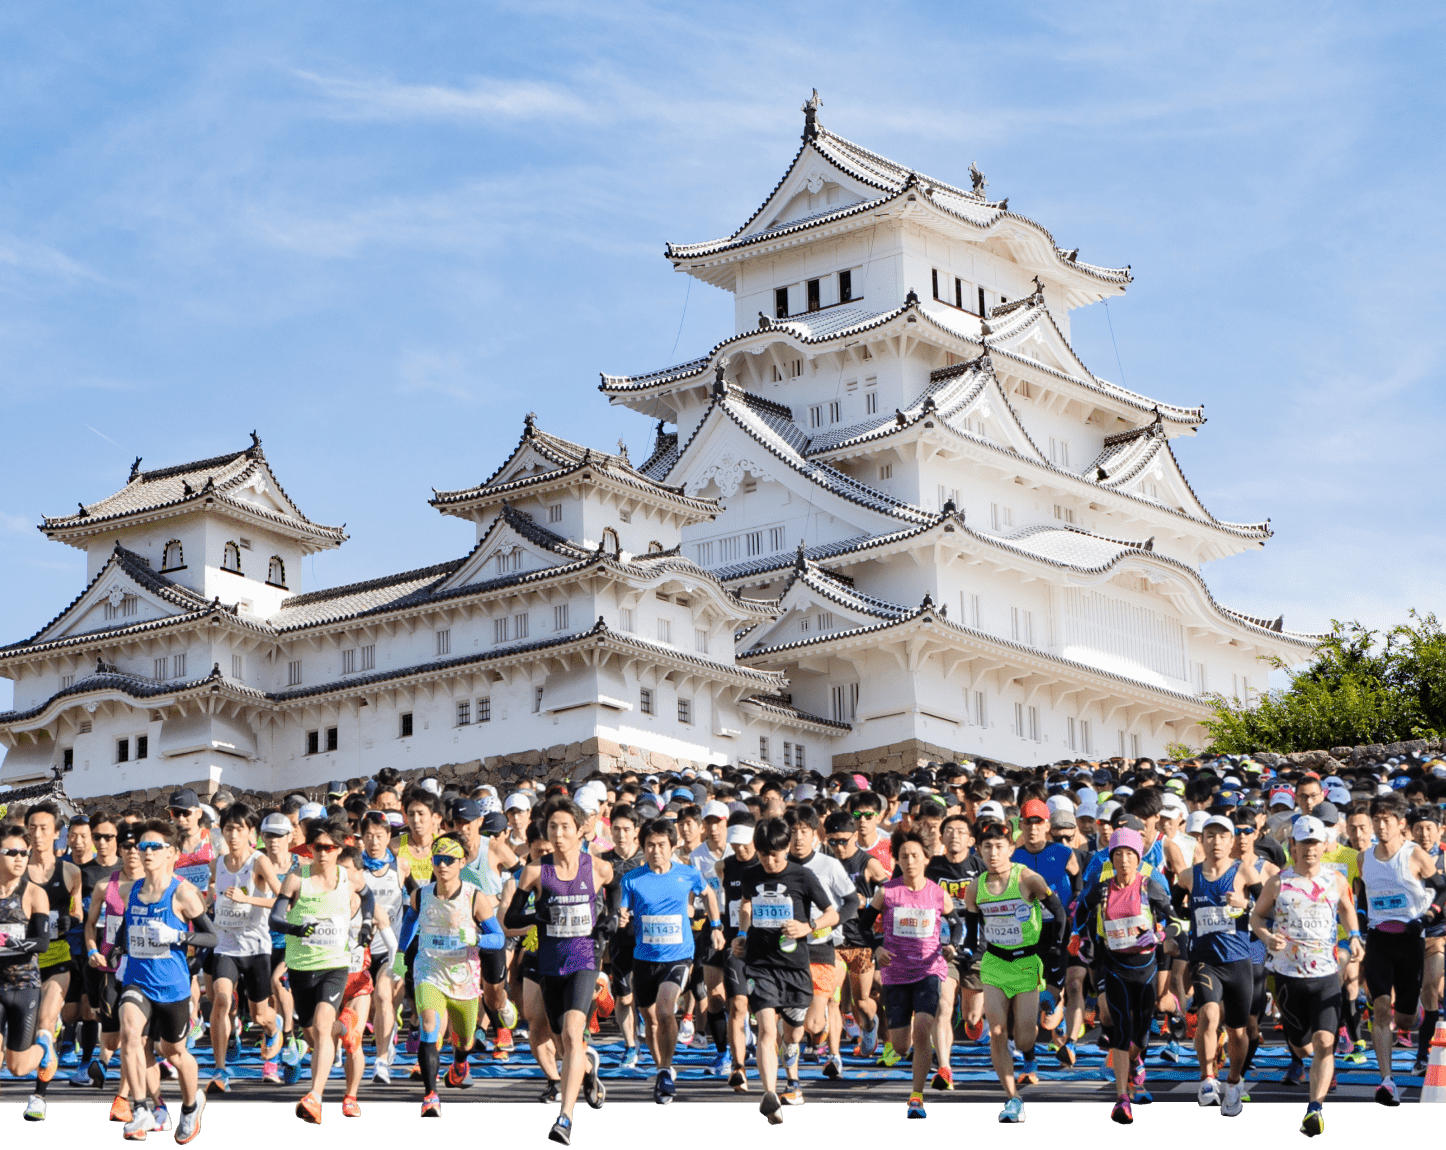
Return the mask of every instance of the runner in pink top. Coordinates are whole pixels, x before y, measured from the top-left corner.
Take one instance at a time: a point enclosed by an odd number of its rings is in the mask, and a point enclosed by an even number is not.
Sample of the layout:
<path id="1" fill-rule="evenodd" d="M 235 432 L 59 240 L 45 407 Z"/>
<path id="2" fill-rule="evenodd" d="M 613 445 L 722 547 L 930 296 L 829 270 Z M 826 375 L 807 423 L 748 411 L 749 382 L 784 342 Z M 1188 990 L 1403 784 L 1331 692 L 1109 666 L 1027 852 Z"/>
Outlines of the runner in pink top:
<path id="1" fill-rule="evenodd" d="M 884 940 L 878 959 L 884 990 L 889 1036 L 884 1058 L 907 1048 L 913 1030 L 912 1090 L 908 1107 L 908 1118 L 924 1118 L 923 1087 L 932 1063 L 932 1035 L 949 953 L 942 941 L 945 916 L 953 913 L 954 902 L 940 886 L 924 876 L 930 852 L 917 832 L 897 832 L 893 840 L 893 852 L 902 874 L 878 888 L 869 908 L 859 915 L 866 929 L 872 928 L 872 920 L 882 915 Z"/>

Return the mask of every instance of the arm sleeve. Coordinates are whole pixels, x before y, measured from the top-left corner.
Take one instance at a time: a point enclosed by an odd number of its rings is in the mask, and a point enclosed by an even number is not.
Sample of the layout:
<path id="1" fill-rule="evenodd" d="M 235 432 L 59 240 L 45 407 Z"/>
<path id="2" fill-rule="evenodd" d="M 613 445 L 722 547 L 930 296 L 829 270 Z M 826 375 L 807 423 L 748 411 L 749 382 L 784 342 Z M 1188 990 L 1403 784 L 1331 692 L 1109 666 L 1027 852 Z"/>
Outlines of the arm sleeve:
<path id="1" fill-rule="evenodd" d="M 506 939 L 502 927 L 494 916 L 490 916 L 479 923 L 480 932 L 478 940 L 478 950 L 499 951 L 505 949 Z"/>
<path id="2" fill-rule="evenodd" d="M 860 897 L 857 890 L 851 889 L 843 898 L 839 906 L 839 913 L 840 925 L 845 922 L 850 921 L 858 917 L 860 913 Z"/>
<path id="3" fill-rule="evenodd" d="M 1101 886 L 1097 883 L 1087 889 L 1083 896 L 1077 901 L 1074 919 L 1074 933 L 1084 933 L 1091 931 L 1099 901 Z"/>
<path id="4" fill-rule="evenodd" d="M 1172 909 L 1171 899 L 1160 888 L 1160 884 L 1151 882 L 1147 886 L 1151 910 L 1157 924 L 1163 924 L 1171 917 Z"/>
<path id="5" fill-rule="evenodd" d="M 1061 943 L 1066 940 L 1071 932 L 1071 925 L 1064 908 L 1056 892 L 1051 887 L 1048 895 L 1042 902 L 1042 907 L 1054 917 L 1056 939 Z"/>
<path id="6" fill-rule="evenodd" d="M 416 936 L 419 914 L 409 901 L 405 907 L 402 921 L 397 936 L 396 946 L 392 953 L 398 955 L 404 955 Z"/>
<path id="7" fill-rule="evenodd" d="M 1441 919 L 1446 912 L 1446 874 L 1436 871 L 1422 880 L 1423 884 L 1433 895 L 1431 904 L 1424 913 L 1422 917 L 1428 924 L 1433 924 Z"/>
<path id="8" fill-rule="evenodd" d="M 287 914 L 292 903 L 282 897 L 278 897 L 273 904 L 268 919 L 268 928 L 274 932 L 300 937 L 304 936 L 303 928 L 287 922 Z"/>
<path id="9" fill-rule="evenodd" d="M 981 913 L 968 911 L 967 906 L 964 910 L 965 932 L 963 943 L 965 949 L 974 954 L 980 953 L 982 946 L 981 939 L 983 918 Z"/>
<path id="10" fill-rule="evenodd" d="M 531 892 L 526 891 L 518 884 L 504 917 L 504 924 L 506 928 L 515 930 L 529 928 L 537 923 L 536 909 L 529 910 L 528 903 Z"/>
<path id="11" fill-rule="evenodd" d="M 875 923 L 882 913 L 869 902 L 857 908 L 857 918 L 865 933 L 871 935 Z"/>
<path id="12" fill-rule="evenodd" d="M 0 955 L 8 957 L 17 957 L 41 954 L 48 949 L 50 942 L 50 920 L 47 912 L 38 912 L 29 916 L 25 937 L 9 935 L 0 950 Z"/>
<path id="13" fill-rule="evenodd" d="M 369 946 L 375 931 L 375 895 L 370 887 L 364 887 L 359 894 L 359 911 L 361 918 L 358 933 L 358 941 L 361 946 Z"/>
<path id="14" fill-rule="evenodd" d="M 215 948 L 219 941 L 214 924 L 207 913 L 203 912 L 191 920 L 191 931 L 183 935 L 174 948 L 181 949 L 188 947 L 202 949 Z"/>

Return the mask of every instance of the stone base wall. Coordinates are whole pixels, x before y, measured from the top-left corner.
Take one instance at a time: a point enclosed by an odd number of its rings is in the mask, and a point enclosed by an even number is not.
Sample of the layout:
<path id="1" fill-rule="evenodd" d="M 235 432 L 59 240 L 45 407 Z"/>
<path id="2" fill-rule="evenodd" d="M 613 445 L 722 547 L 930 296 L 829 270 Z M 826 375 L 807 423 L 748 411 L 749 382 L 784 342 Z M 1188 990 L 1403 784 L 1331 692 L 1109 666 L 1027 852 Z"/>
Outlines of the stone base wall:
<path id="1" fill-rule="evenodd" d="M 1268 752 L 1261 752 L 1250 755 L 1254 760 L 1270 767 L 1283 766 L 1317 770 L 1324 774 L 1336 773 L 1363 763 L 1381 762 L 1388 758 L 1403 756 L 1413 753 L 1422 754 L 1446 751 L 1446 738 L 1413 740 L 1388 744 L 1375 744 L 1279 754 Z"/>
<path id="2" fill-rule="evenodd" d="M 978 756 L 916 739 L 910 739 L 897 743 L 856 752 L 833 755 L 832 770 L 871 775 L 892 771 L 907 774 L 917 767 L 931 763 L 974 761 Z M 1012 764 L 1000 763 L 1001 768 L 1010 769 Z"/>
<path id="3" fill-rule="evenodd" d="M 490 783 L 503 792 L 526 778 L 546 785 L 559 781 L 581 781 L 595 774 L 613 774 L 632 769 L 642 774 L 706 767 L 706 763 L 672 757 L 656 752 L 595 737 L 577 743 L 557 744 L 547 748 L 432 767 L 404 770 L 400 773 L 406 783 L 433 775 L 448 783 L 455 782 L 459 790 Z M 300 792 L 317 801 L 324 801 L 325 784 L 264 792 L 242 790 L 209 779 L 197 781 L 178 781 L 168 787 L 157 787 L 73 800 L 84 809 L 116 811 L 133 806 L 163 816 L 170 793 L 187 786 L 196 791 L 204 803 L 220 789 L 229 790 L 237 801 L 261 808 L 278 806 L 287 795 Z"/>

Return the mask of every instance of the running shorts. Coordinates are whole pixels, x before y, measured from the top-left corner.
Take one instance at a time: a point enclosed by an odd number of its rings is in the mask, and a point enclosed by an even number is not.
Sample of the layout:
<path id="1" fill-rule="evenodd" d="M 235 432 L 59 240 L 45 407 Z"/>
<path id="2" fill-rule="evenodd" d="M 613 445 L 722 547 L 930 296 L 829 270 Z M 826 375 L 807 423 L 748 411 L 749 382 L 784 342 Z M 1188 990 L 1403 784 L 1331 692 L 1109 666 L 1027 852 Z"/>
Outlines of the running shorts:
<path id="1" fill-rule="evenodd" d="M 983 986 L 980 975 L 979 960 L 972 956 L 961 960 L 957 954 L 955 959 L 947 962 L 945 978 L 953 980 L 960 988 L 971 991 L 981 991 Z"/>
<path id="2" fill-rule="evenodd" d="M 1395 994 L 1394 1009 L 1397 1015 L 1415 1015 L 1419 1000 L 1424 971 L 1424 941 L 1419 927 L 1408 927 L 1402 932 L 1393 932 L 1372 928 L 1367 933 L 1363 971 L 1371 1001 Z"/>
<path id="3" fill-rule="evenodd" d="M 730 948 L 728 952 L 726 963 L 724 967 L 724 989 L 726 998 L 730 999 L 742 997 L 746 998 L 749 994 L 748 978 L 745 964 L 743 959 L 733 955 Z"/>
<path id="4" fill-rule="evenodd" d="M 632 980 L 635 1004 L 640 1008 L 646 1008 L 656 1004 L 663 983 L 672 983 L 681 989 L 685 984 L 692 964 L 686 960 L 669 963 L 663 963 L 634 959 Z"/>
<path id="5" fill-rule="evenodd" d="M 67 960 L 55 963 L 49 966 L 43 966 L 39 969 L 42 985 L 62 976 L 68 977 L 72 974 L 73 964 Z"/>
<path id="6" fill-rule="evenodd" d="M 505 982 L 507 973 L 507 956 L 503 950 L 483 950 L 479 952 L 481 975 L 483 983 L 489 986 L 495 986 Z"/>
<path id="7" fill-rule="evenodd" d="M 38 986 L 23 987 L 0 987 L 0 1034 L 6 1051 L 18 1053 L 34 1045 L 41 991 Z"/>
<path id="8" fill-rule="evenodd" d="M 885 984 L 883 990 L 888 1025 L 890 1029 L 903 1029 L 909 1027 L 911 1018 L 921 1015 L 936 1015 L 939 1007 L 941 984 L 939 976 L 931 975 L 913 982 L 901 984 Z"/>
<path id="9" fill-rule="evenodd" d="M 997 987 L 1009 998 L 1045 989 L 1043 961 L 1039 955 L 1032 955 L 1012 961 L 986 951 L 980 962 L 980 978 L 983 985 Z"/>
<path id="10" fill-rule="evenodd" d="M 84 969 L 78 961 L 72 960 L 68 965 L 70 972 L 70 979 L 67 988 L 64 1001 L 65 1005 L 79 1005 L 84 989 Z"/>
<path id="11" fill-rule="evenodd" d="M 807 1010 L 812 1000 L 813 986 L 809 972 L 793 967 L 747 967 L 749 1010 L 755 1014 L 762 1009 L 789 1010 Z"/>
<path id="12" fill-rule="evenodd" d="M 144 1019 L 143 1035 L 164 1043 L 178 1044 L 184 1041 L 190 1029 L 191 1021 L 191 1001 L 190 997 L 167 1003 L 154 1003 L 139 988 L 132 986 L 123 989 L 120 999 L 121 1007 L 134 1006 L 140 1010 Z"/>
<path id="13" fill-rule="evenodd" d="M 1258 1020 L 1263 1017 L 1266 1009 L 1268 984 L 1266 970 L 1263 964 L 1252 962 L 1252 996 L 1249 1012 L 1250 1016 Z"/>
<path id="14" fill-rule="evenodd" d="M 376 989 L 369 968 L 354 972 L 349 972 L 343 991 L 342 999 L 343 1005 L 357 998 L 372 995 Z"/>
<path id="15" fill-rule="evenodd" d="M 324 1002 L 336 1012 L 340 1010 L 349 974 L 346 966 L 328 969 L 309 971 L 289 970 L 288 974 L 294 1005 L 294 1012 L 301 1027 L 306 1028 L 313 1026 L 317 1007 Z"/>
<path id="16" fill-rule="evenodd" d="M 1228 963 L 1195 963 L 1190 965 L 1190 974 L 1194 989 L 1194 1004 L 1197 1011 L 1206 1003 L 1221 1003 L 1224 1026 L 1234 1029 L 1244 1028 L 1248 1022 L 1254 991 L 1254 979 L 1250 959 L 1244 958 Z"/>
<path id="17" fill-rule="evenodd" d="M 479 1011 L 479 999 L 455 999 L 445 994 L 440 988 L 423 981 L 415 985 L 415 1004 L 418 1011 L 436 1011 L 440 1021 L 445 1021 L 451 1033 L 459 1039 L 463 1049 L 468 1049 L 474 1041 Z M 439 1031 L 438 1044 L 447 1037 L 446 1032 Z"/>
<path id="18" fill-rule="evenodd" d="M 1327 1032 L 1333 1041 L 1339 1029 L 1340 983 L 1339 973 L 1313 978 L 1293 978 L 1276 973 L 1275 978 L 1275 1001 L 1280 1014 L 1281 1028 L 1289 1043 L 1298 1047 L 1310 1046 L 1314 1033 Z"/>
<path id="19" fill-rule="evenodd" d="M 248 1002 L 266 1002 L 271 994 L 271 954 L 267 953 L 252 955 L 234 956 L 215 953 L 213 967 L 213 980 L 223 979 L 231 982 L 234 988 L 240 991 Z"/>
<path id="20" fill-rule="evenodd" d="M 596 991 L 598 970 L 586 969 L 566 975 L 541 975 L 539 979 L 542 991 L 544 1006 L 550 1027 L 556 1035 L 563 1034 L 563 1020 L 566 1013 L 573 1011 L 581 1013 L 585 1019 L 590 1015 Z"/>
<path id="21" fill-rule="evenodd" d="M 873 947 L 838 947 L 836 953 L 844 961 L 847 972 L 860 977 L 864 977 L 871 973 L 875 966 Z"/>
<path id="22" fill-rule="evenodd" d="M 827 964 L 817 963 L 810 964 L 810 971 L 813 993 L 825 997 L 830 997 L 840 989 L 841 983 L 839 968 L 836 962 Z"/>

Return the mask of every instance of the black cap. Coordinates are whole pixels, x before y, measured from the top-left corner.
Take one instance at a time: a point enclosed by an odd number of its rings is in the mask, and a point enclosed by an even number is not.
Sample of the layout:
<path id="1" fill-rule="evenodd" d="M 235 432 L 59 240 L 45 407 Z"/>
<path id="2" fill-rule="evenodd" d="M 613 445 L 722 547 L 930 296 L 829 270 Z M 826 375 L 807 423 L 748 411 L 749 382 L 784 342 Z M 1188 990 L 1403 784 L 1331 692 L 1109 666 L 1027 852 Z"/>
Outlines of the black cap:
<path id="1" fill-rule="evenodd" d="M 1311 816 L 1317 818 L 1327 826 L 1336 826 L 1340 821 L 1340 814 L 1338 808 L 1332 803 L 1328 801 L 1323 801 L 1312 807 Z"/>
<path id="2" fill-rule="evenodd" d="M 504 814 L 500 812 L 494 811 L 487 814 L 483 817 L 481 829 L 483 833 L 492 836 L 504 834 L 507 830 L 507 820 Z"/>
<path id="3" fill-rule="evenodd" d="M 331 780 L 328 784 L 327 797 L 340 796 L 345 796 L 347 793 L 347 786 L 343 780 Z"/>
<path id="4" fill-rule="evenodd" d="M 468 798 L 457 798 L 450 803 L 449 815 L 452 822 L 456 823 L 471 822 L 484 817 L 481 805 L 478 801 Z"/>
<path id="5" fill-rule="evenodd" d="M 195 791 L 190 788 L 184 788 L 171 793 L 168 802 L 168 809 L 193 810 L 199 809 L 201 804 Z"/>

